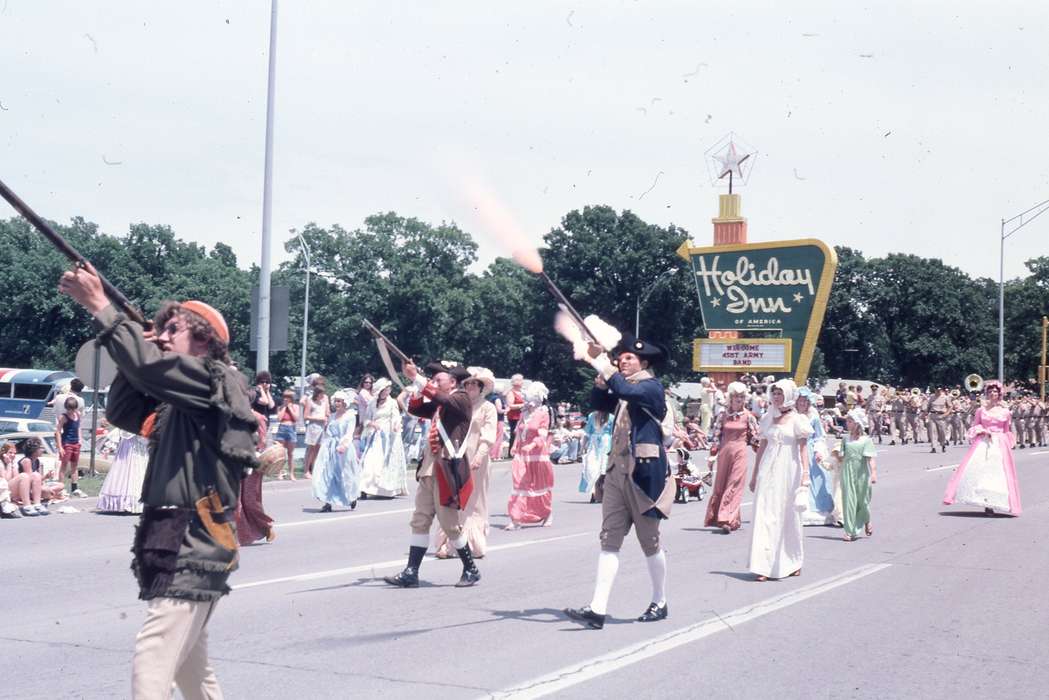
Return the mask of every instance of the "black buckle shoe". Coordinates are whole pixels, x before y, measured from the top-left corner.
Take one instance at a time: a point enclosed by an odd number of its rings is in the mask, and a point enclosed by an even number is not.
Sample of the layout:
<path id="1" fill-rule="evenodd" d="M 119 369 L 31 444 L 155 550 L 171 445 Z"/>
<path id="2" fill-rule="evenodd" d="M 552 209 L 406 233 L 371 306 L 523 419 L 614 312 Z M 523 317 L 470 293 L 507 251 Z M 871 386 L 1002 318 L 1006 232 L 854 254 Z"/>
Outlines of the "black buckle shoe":
<path id="1" fill-rule="evenodd" d="M 409 566 L 395 576 L 388 576 L 384 577 L 384 581 L 389 584 L 403 588 L 417 588 L 419 585 L 418 570 Z"/>
<path id="2" fill-rule="evenodd" d="M 464 569 L 460 579 L 455 585 L 455 587 L 461 588 L 473 586 L 481 580 L 481 572 L 475 567 L 472 569 Z"/>
<path id="3" fill-rule="evenodd" d="M 568 608 L 564 609 L 564 613 L 570 618 L 583 623 L 593 629 L 602 629 L 606 619 L 606 615 L 595 613 L 588 605 L 581 608 Z"/>
<path id="4" fill-rule="evenodd" d="M 659 621 L 667 618 L 668 614 L 668 606 L 665 602 L 661 607 L 655 603 L 651 603 L 644 613 L 636 620 L 640 622 L 650 622 Z"/>

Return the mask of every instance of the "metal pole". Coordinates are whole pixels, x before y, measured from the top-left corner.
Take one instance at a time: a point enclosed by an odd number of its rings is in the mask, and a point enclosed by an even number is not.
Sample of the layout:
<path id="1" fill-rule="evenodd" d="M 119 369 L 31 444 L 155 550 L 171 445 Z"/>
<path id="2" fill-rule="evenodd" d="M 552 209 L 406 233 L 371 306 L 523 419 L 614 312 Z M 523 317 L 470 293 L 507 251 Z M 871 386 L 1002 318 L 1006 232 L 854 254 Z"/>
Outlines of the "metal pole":
<path id="1" fill-rule="evenodd" d="M 100 389 L 99 385 L 100 380 L 101 346 L 96 343 L 94 355 L 92 384 L 94 392 L 93 399 L 90 451 L 89 474 L 94 477 L 96 473 L 95 462 Z M 72 465 L 74 479 L 77 475 L 78 465 Z"/>
<path id="2" fill-rule="evenodd" d="M 1000 273 L 999 296 L 999 332 L 998 355 L 998 380 L 1004 388 L 1004 254 L 1005 232 L 1005 220 L 1003 219 L 1001 224 L 1000 253 Z"/>
<path id="3" fill-rule="evenodd" d="M 256 371 L 269 370 L 270 332 L 271 242 L 271 222 L 273 165 L 272 161 L 275 87 L 277 21 L 278 4 L 277 0 L 271 0 L 271 19 L 269 51 L 265 144 L 264 184 L 262 226 L 262 243 L 259 285 L 258 312 L 258 337 L 256 363 Z"/>
<path id="4" fill-rule="evenodd" d="M 635 330 L 635 338 L 639 337 L 639 327 L 640 311 L 641 299 L 642 298 L 638 297 L 636 305 Z"/>
<path id="5" fill-rule="evenodd" d="M 299 235 L 299 242 L 302 247 L 306 263 L 305 297 L 304 306 L 304 313 L 302 337 L 301 372 L 300 380 L 303 394 L 305 393 L 305 385 L 307 354 L 307 347 L 309 307 L 310 273 L 311 261 L 308 249 L 303 238 Z"/>

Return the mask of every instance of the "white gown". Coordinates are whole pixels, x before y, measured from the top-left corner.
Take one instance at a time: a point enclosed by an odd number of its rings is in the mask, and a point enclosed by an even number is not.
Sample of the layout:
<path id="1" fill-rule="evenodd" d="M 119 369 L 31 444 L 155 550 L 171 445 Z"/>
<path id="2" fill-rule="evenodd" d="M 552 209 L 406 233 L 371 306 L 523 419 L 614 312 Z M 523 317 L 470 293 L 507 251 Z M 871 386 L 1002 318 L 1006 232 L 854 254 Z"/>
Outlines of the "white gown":
<path id="1" fill-rule="evenodd" d="M 764 416 L 759 427 L 760 437 L 768 441 L 759 467 L 755 492 L 751 542 L 749 558 L 749 570 L 755 574 L 777 579 L 787 576 L 801 568 L 803 561 L 803 532 L 801 514 L 795 507 L 797 489 L 801 486 L 802 474 L 799 451 L 799 442 L 808 439 L 814 432 L 808 418 L 795 415 L 782 425 L 775 425 L 770 412 Z"/>
<path id="2" fill-rule="evenodd" d="M 362 435 L 363 453 L 362 460 L 361 491 L 371 496 L 390 497 L 407 494 L 407 469 L 405 451 L 402 439 L 402 426 L 401 415 L 395 400 L 387 398 L 382 405 L 376 407 L 374 400 L 370 406 L 371 412 L 370 420 L 378 424 L 378 429 L 366 427 Z"/>

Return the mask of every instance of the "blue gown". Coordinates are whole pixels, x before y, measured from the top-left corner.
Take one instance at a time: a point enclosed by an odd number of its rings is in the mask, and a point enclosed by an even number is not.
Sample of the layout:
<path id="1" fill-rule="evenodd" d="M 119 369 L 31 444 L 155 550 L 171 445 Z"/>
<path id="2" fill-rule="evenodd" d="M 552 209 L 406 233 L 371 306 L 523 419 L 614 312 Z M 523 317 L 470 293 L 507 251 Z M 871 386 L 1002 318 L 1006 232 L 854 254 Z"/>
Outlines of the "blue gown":
<path id="1" fill-rule="evenodd" d="M 314 466 L 312 482 L 313 495 L 319 500 L 334 505 L 348 507 L 360 497 L 360 464 L 353 443 L 353 435 L 357 420 L 356 411 L 348 411 L 339 419 L 333 415 L 326 428 L 324 438 Z M 340 444 L 347 448 L 343 453 L 337 452 Z"/>
<path id="2" fill-rule="evenodd" d="M 808 448 L 810 459 L 810 484 L 809 505 L 802 517 L 803 524 L 810 525 L 834 524 L 835 520 L 834 514 L 833 485 L 831 474 L 816 461 L 816 442 L 824 440 L 825 434 L 819 417 L 810 415 L 809 417 L 815 433 L 808 439 Z"/>

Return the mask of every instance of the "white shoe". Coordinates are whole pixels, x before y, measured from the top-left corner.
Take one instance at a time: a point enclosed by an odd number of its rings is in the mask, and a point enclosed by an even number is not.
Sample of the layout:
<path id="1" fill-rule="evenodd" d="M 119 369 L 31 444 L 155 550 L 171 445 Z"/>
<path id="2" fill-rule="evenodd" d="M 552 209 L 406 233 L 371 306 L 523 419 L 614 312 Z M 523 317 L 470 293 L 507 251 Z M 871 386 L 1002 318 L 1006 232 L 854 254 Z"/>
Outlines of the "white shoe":
<path id="1" fill-rule="evenodd" d="M 71 495 L 74 497 L 79 498 L 85 498 L 88 496 L 83 491 L 78 488 L 76 490 L 72 491 Z"/>
<path id="2" fill-rule="evenodd" d="M 36 514 L 43 516 L 50 515 L 50 512 L 44 504 L 39 504 L 35 506 Z"/>

